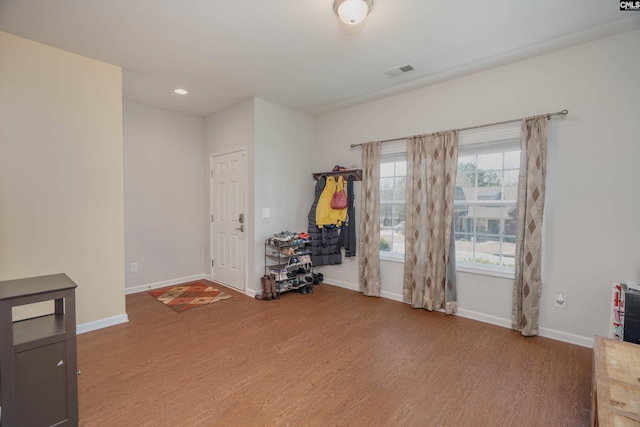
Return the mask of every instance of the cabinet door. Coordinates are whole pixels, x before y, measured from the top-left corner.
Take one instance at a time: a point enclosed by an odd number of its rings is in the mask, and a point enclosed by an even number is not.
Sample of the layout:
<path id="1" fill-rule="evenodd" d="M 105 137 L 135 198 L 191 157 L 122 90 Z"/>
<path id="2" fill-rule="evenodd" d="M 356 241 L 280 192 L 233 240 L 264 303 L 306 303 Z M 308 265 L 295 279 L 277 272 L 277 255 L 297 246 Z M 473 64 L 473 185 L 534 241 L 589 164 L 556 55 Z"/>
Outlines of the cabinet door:
<path id="1" fill-rule="evenodd" d="M 68 419 L 67 390 L 67 371 L 66 342 L 58 342 L 15 354 L 16 388 L 16 417 L 18 426 L 51 426 Z"/>

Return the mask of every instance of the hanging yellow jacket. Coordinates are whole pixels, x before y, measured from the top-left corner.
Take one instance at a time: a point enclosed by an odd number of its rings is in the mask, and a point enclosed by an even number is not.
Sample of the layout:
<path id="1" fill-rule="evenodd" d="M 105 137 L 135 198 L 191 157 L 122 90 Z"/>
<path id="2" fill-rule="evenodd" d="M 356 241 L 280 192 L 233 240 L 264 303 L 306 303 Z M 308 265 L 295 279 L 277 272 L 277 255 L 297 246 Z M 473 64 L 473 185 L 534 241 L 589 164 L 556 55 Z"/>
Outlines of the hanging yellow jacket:
<path id="1" fill-rule="evenodd" d="M 316 209 L 316 225 L 321 228 L 326 225 L 334 225 L 339 226 L 345 222 L 347 214 L 347 208 L 341 209 L 335 209 L 331 208 L 331 201 L 335 192 L 344 189 L 344 178 L 340 176 L 337 183 L 334 176 L 327 177 L 325 187 L 319 198 Z"/>
<path id="2" fill-rule="evenodd" d="M 325 225 L 333 224 L 331 217 L 331 213 L 332 209 L 330 205 L 333 195 L 336 190 L 336 182 L 334 176 L 328 176 L 326 180 L 325 187 L 318 200 L 316 208 L 316 225 L 321 228 Z"/>
<path id="3" fill-rule="evenodd" d="M 332 221 L 332 223 L 338 226 L 342 225 L 346 221 L 347 213 L 347 207 L 341 209 L 331 209 L 330 217 Z M 341 191 L 346 191 L 344 187 L 344 178 L 339 175 L 336 192 Z"/>

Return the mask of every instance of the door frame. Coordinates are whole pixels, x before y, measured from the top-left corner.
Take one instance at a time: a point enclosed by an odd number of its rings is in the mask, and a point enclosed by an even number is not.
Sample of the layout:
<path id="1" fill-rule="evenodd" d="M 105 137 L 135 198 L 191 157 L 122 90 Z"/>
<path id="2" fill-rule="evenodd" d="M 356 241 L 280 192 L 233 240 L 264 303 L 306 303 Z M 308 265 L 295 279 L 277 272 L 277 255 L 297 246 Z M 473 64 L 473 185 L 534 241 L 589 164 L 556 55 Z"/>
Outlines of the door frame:
<path id="1" fill-rule="evenodd" d="M 209 275 L 212 281 L 215 281 L 214 272 L 214 267 L 212 263 L 214 251 L 214 230 L 212 218 L 214 213 L 214 202 L 212 197 L 213 181 L 213 173 L 214 161 L 216 157 L 237 153 L 241 153 L 244 159 L 244 206 L 245 214 L 244 231 L 245 235 L 244 254 L 244 264 L 242 267 L 244 270 L 242 288 L 238 289 L 231 287 L 229 288 L 238 291 L 243 292 L 247 295 L 248 271 L 248 251 L 250 244 L 249 234 L 248 233 L 251 228 L 249 225 L 248 205 L 248 183 L 247 150 L 246 146 L 243 146 L 223 151 L 218 151 L 210 153 L 209 158 L 208 190 L 209 206 L 209 213 L 207 221 L 209 225 L 209 259 L 207 260 L 209 267 Z"/>

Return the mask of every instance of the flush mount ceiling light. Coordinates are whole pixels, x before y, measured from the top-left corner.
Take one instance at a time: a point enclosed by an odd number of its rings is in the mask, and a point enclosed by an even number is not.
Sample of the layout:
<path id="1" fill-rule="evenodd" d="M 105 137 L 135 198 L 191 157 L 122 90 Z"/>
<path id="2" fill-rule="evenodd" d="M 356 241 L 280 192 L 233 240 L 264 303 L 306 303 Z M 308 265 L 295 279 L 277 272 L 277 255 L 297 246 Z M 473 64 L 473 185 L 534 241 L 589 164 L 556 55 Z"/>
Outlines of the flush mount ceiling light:
<path id="1" fill-rule="evenodd" d="M 182 89 L 176 89 L 175 88 L 174 93 L 181 95 L 185 95 L 189 93 L 186 90 Z"/>
<path id="2" fill-rule="evenodd" d="M 352 25 L 356 25 L 363 21 L 373 7 L 373 0 L 334 0 L 334 10 L 344 24 Z"/>

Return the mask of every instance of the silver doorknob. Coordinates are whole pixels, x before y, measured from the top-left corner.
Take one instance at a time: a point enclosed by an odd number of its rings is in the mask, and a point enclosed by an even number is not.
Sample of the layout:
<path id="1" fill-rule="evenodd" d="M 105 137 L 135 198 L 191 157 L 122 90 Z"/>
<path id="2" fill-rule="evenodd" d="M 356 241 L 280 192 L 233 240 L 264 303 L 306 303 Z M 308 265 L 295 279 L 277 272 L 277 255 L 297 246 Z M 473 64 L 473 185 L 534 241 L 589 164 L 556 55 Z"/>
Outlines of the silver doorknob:
<path id="1" fill-rule="evenodd" d="M 244 230 L 244 225 L 242 224 L 241 223 L 240 227 L 235 228 L 235 229 L 240 231 L 243 232 Z"/>

